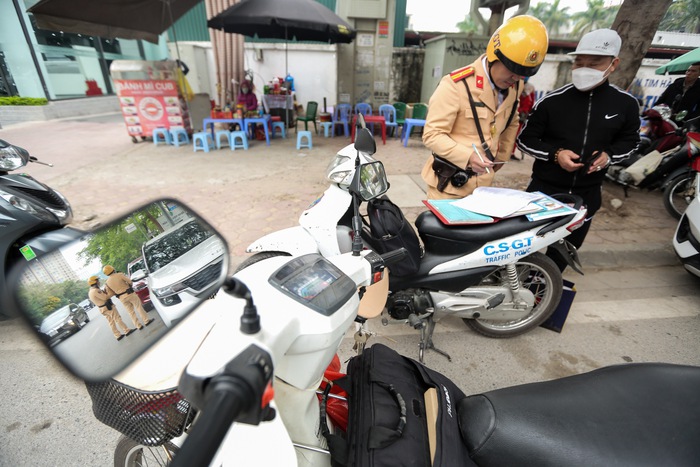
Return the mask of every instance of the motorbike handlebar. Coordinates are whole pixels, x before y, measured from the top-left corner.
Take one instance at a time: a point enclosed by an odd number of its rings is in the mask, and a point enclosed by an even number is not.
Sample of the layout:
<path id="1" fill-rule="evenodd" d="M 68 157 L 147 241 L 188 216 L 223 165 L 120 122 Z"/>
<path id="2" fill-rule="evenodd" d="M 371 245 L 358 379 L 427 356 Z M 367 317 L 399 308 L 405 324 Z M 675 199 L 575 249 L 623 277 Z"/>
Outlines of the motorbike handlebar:
<path id="1" fill-rule="evenodd" d="M 397 262 L 405 258 L 408 254 L 408 250 L 402 247 L 396 250 L 391 251 L 380 255 L 385 265 L 389 265 Z"/>
<path id="2" fill-rule="evenodd" d="M 256 345 L 251 344 L 221 369 L 219 374 L 207 379 L 192 378 L 185 372 L 181 378 L 179 388 L 181 393 L 192 401 L 199 400 L 201 413 L 189 433 L 182 447 L 175 457 L 171 467 L 188 467 L 194 465 L 209 465 L 214 457 L 233 423 L 238 422 L 256 425 L 265 420 L 274 418 L 274 410 L 269 405 L 272 395 L 270 383 L 273 372 L 273 364 L 270 354 Z"/>

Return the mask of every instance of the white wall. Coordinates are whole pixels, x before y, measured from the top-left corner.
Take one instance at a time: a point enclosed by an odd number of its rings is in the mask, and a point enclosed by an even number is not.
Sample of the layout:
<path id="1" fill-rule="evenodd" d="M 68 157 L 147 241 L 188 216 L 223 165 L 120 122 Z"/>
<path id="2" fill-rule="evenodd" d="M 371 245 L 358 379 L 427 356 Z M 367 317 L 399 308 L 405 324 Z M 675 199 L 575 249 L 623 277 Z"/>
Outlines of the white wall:
<path id="1" fill-rule="evenodd" d="M 336 101 L 337 67 L 337 50 L 335 45 L 297 44 L 289 43 L 288 48 L 287 61 L 289 73 L 294 79 L 297 102 L 305 107 L 307 101 L 316 101 L 319 105 L 319 112 L 323 112 L 323 101 L 325 97 L 328 108 L 334 106 Z M 260 101 L 266 84 L 276 77 L 284 78 L 286 74 L 285 69 L 285 45 L 268 43 L 245 43 L 245 69 L 253 71 L 255 91 Z"/>

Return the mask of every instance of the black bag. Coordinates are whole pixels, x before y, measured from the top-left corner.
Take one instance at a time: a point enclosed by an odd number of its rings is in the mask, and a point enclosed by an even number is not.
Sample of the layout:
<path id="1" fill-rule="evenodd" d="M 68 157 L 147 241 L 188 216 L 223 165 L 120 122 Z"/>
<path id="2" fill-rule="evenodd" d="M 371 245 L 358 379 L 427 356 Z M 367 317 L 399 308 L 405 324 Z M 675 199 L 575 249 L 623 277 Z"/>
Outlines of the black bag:
<path id="1" fill-rule="evenodd" d="M 403 247 L 409 252 L 400 262 L 392 263 L 389 268 L 391 274 L 398 276 L 404 276 L 416 273 L 419 269 L 422 251 L 418 237 L 410 223 L 406 220 L 400 208 L 390 201 L 387 197 L 383 196 L 369 201 L 367 207 L 368 226 L 363 229 L 365 239 L 372 249 L 380 254 L 396 250 Z"/>
<path id="2" fill-rule="evenodd" d="M 393 350 L 381 344 L 374 344 L 358 356 L 352 358 L 347 365 L 347 377 L 335 382 L 348 391 L 349 414 L 346 441 L 336 435 L 328 435 L 333 466 L 373 467 L 430 466 L 476 466 L 470 460 L 467 448 L 461 439 L 456 409 L 458 401 L 465 397 L 464 393 L 445 377 L 414 360 L 400 355 Z M 430 437 L 434 438 L 432 452 L 429 441 Z M 427 405 L 433 409 L 426 410 Z"/>

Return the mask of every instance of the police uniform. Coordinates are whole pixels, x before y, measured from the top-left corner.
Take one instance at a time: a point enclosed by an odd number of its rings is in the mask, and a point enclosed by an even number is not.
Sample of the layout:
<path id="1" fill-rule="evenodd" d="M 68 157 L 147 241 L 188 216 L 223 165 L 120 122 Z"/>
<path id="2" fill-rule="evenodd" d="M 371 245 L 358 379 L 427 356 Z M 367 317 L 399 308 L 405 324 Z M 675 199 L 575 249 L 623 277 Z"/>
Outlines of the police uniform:
<path id="1" fill-rule="evenodd" d="M 107 291 L 118 298 L 124 305 L 132 320 L 136 328 L 142 329 L 143 325 L 139 321 L 136 314 L 137 311 L 145 326 L 154 320 L 149 319 L 138 295 L 134 292 L 132 287 L 133 283 L 124 273 L 114 272 L 108 276 L 105 285 Z"/>
<path id="2" fill-rule="evenodd" d="M 485 161 L 487 157 L 479 136 L 464 81 L 468 84 L 475 106 L 484 139 L 497 161 L 509 161 L 516 137 L 518 126 L 518 118 L 512 117 L 514 106 L 516 111 L 521 87 L 520 83 L 508 89 L 499 106 L 499 94 L 497 89 L 493 88 L 483 64 L 485 58 L 484 54 L 468 66 L 458 69 L 443 77 L 429 101 L 429 109 L 423 135 L 423 143 L 435 154 L 462 168 L 466 167 L 474 150 L 471 144 L 475 144 Z M 432 168 L 434 159 L 431 154 L 426 162 L 421 174 L 428 187 L 428 199 L 461 198 L 472 193 L 477 186 L 491 186 L 495 170 L 475 176 L 471 176 L 465 185 L 458 188 L 448 183 L 442 193 L 437 190 L 438 180 Z"/>
<path id="3" fill-rule="evenodd" d="M 110 298 L 109 294 L 95 286 L 91 286 L 88 292 L 88 296 L 91 302 L 97 306 L 101 314 L 106 318 L 115 338 L 119 339 L 124 335 L 128 334 L 129 328 L 123 321 L 117 310 L 115 305 L 113 305 L 111 310 L 107 308 L 106 304 Z M 118 327 L 124 330 L 123 333 L 119 331 Z"/>

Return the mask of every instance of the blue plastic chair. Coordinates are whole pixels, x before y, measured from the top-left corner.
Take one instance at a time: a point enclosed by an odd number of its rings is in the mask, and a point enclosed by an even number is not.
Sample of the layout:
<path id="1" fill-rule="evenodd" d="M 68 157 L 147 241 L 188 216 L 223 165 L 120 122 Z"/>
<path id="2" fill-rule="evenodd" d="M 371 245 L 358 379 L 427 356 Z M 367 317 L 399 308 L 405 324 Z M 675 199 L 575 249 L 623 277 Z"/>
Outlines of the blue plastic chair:
<path id="1" fill-rule="evenodd" d="M 332 122 L 333 134 L 335 134 L 336 125 L 343 125 L 345 138 L 350 136 L 349 126 L 350 124 L 350 115 L 352 111 L 352 106 L 346 103 L 344 104 L 337 104 L 334 109 L 334 112 L 332 118 Z"/>
<path id="2" fill-rule="evenodd" d="M 387 128 L 391 128 L 392 136 L 398 137 L 398 125 L 396 117 L 396 110 L 394 106 L 389 104 L 384 104 L 379 107 L 379 112 L 385 119 Z"/>

